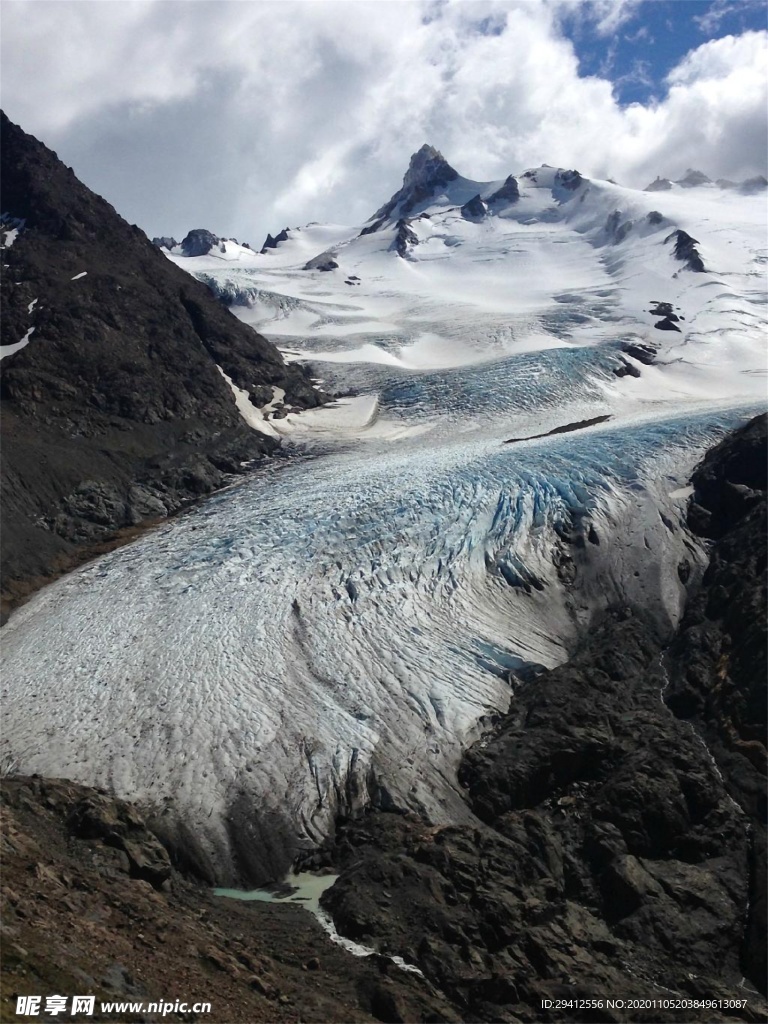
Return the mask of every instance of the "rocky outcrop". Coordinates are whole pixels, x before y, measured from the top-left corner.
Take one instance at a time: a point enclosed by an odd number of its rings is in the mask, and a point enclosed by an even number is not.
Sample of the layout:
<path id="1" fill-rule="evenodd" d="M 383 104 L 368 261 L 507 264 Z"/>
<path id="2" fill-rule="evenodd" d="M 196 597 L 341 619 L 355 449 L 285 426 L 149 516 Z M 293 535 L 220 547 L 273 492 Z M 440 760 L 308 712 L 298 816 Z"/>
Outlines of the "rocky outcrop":
<path id="1" fill-rule="evenodd" d="M 337 260 L 337 253 L 328 251 L 322 253 L 311 259 L 304 265 L 303 269 L 308 271 L 312 270 L 316 270 L 324 272 L 329 272 L 339 267 Z"/>
<path id="2" fill-rule="evenodd" d="M 283 228 L 274 238 L 269 232 L 260 251 L 261 254 L 266 254 L 268 250 L 277 248 L 281 242 L 288 240 L 289 234 L 289 228 Z"/>
<path id="3" fill-rule="evenodd" d="M 738 185 L 739 191 L 745 194 L 754 194 L 759 193 L 768 189 L 768 179 L 762 175 L 759 175 L 745 180 Z"/>
<path id="4" fill-rule="evenodd" d="M 3 970 L 0 979 L 1 1019 L 15 1020 L 19 995 L 45 995 L 87 993 L 97 998 L 95 1019 L 104 1019 L 98 1009 L 100 1000 L 129 1000 L 139 1002 L 210 1002 L 211 1010 L 203 1016 L 213 1024 L 351 1021 L 457 1021 L 446 999 L 418 975 L 397 970 L 389 960 L 355 957 L 331 942 L 312 915 L 298 905 L 238 901 L 214 896 L 207 883 L 175 868 L 156 833 L 134 806 L 74 783 L 37 777 L 10 777 L 0 784 L 3 945 Z M 161 1019 L 157 1014 L 120 1019 Z M 204 1019 L 189 1012 L 182 1019 Z"/>
<path id="5" fill-rule="evenodd" d="M 91 546 L 141 522 L 174 512 L 186 503 L 222 485 L 241 464 L 275 449 L 275 442 L 245 425 L 217 365 L 260 406 L 273 387 L 283 388 L 287 402 L 297 408 L 317 406 L 324 400 L 299 366 L 287 366 L 276 348 L 221 306 L 205 286 L 174 265 L 137 227 L 126 224 L 105 201 L 90 191 L 47 148 L 2 116 L 2 207 L 26 225 L 5 253 L 2 286 L 4 343 L 27 339 L 29 343 L 2 359 L 2 551 L 4 600 L 11 604 L 55 572 L 89 555 Z"/>
<path id="6" fill-rule="evenodd" d="M 622 345 L 622 351 L 636 360 L 646 365 L 653 365 L 656 357 L 656 349 L 649 344 L 637 342 L 638 343 L 626 343 Z"/>
<path id="7" fill-rule="evenodd" d="M 544 674 L 520 688 L 499 731 L 467 756 L 460 777 L 479 826 L 432 829 L 406 816 L 372 815 L 345 828 L 335 854 L 344 872 L 325 900 L 341 932 L 364 941 L 377 941 L 415 963 L 451 997 L 466 1019 L 495 1021 L 541 1019 L 541 1000 L 584 998 L 611 991 L 625 998 L 661 998 L 665 995 L 738 998 L 741 976 L 740 947 L 748 894 L 747 870 L 750 841 L 744 817 L 732 801 L 700 738 L 666 708 L 660 697 L 665 681 L 658 638 L 638 618 L 616 616 L 594 631 L 567 666 Z M 549 1020 L 596 1020 L 592 1012 L 574 1013 L 567 1005 L 546 1015 Z M 599 1014 L 602 1020 L 656 1020 L 657 1016 L 619 1012 Z M 664 1019 L 728 1020 L 730 1015 L 701 1013 Z"/>
<path id="8" fill-rule="evenodd" d="M 633 226 L 632 220 L 623 220 L 624 214 L 618 210 L 614 210 L 606 219 L 604 230 L 607 237 L 612 244 L 619 244 L 627 237 Z"/>
<path id="9" fill-rule="evenodd" d="M 211 232 L 205 229 L 199 228 L 190 230 L 180 244 L 183 254 L 188 257 L 195 257 L 208 254 L 211 250 L 219 246 L 222 240 Z"/>
<path id="10" fill-rule="evenodd" d="M 558 170 L 555 176 L 555 187 L 565 189 L 566 191 L 573 192 L 577 190 L 583 182 L 583 178 L 579 171 L 575 170 Z"/>
<path id="11" fill-rule="evenodd" d="M 715 539 L 709 569 L 690 595 L 686 617 L 673 640 L 642 615 L 618 608 L 589 630 L 568 664 L 516 683 L 512 706 L 493 734 L 469 751 L 458 778 L 478 825 L 435 828 L 409 814 L 373 813 L 342 826 L 331 854 L 343 874 L 324 899 L 341 932 L 363 941 L 377 943 L 415 963 L 448 995 L 465 1020 L 656 1021 L 659 1008 L 570 1003 L 613 993 L 621 999 L 733 1000 L 730 1005 L 665 1008 L 663 1020 L 694 1021 L 759 1020 L 764 1018 L 765 908 L 765 563 L 766 430 L 763 416 L 712 451 L 695 475 L 690 527 Z"/>
<path id="12" fill-rule="evenodd" d="M 408 258 L 410 247 L 420 244 L 418 237 L 409 225 L 408 221 L 402 219 L 398 221 L 396 235 L 391 247 L 401 258 Z"/>
<path id="13" fill-rule="evenodd" d="M 479 221 L 485 218 L 488 209 L 478 193 L 462 206 L 460 210 L 461 216 L 465 219 L 472 221 Z"/>
<path id="14" fill-rule="evenodd" d="M 674 239 L 674 258 L 684 262 L 687 269 L 696 272 L 705 272 L 706 269 L 700 254 L 696 248 L 699 242 L 683 230 L 678 229 L 664 239 L 665 245 Z"/>
<path id="15" fill-rule="evenodd" d="M 487 199 L 487 205 L 499 204 L 503 202 L 510 203 L 516 202 L 520 197 L 518 181 L 513 175 L 509 175 L 502 186 Z"/>

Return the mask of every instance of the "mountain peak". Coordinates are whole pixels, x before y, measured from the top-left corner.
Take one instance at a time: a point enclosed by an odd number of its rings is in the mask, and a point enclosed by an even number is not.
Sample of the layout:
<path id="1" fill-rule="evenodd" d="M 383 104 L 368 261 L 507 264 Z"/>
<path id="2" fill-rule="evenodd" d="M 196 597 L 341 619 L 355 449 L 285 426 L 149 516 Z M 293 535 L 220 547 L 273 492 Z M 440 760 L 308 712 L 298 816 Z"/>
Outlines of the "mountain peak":
<path id="1" fill-rule="evenodd" d="M 401 187 L 384 206 L 377 211 L 371 219 L 373 223 L 362 230 L 364 234 L 379 230 L 388 219 L 397 220 L 407 216 L 417 204 L 428 198 L 438 189 L 457 179 L 459 175 L 436 148 L 425 143 L 411 158 Z"/>
<path id="2" fill-rule="evenodd" d="M 702 172 L 696 169 L 688 168 L 684 177 L 676 181 L 676 184 L 686 187 L 695 187 L 699 185 L 711 183 L 711 179 Z"/>
<path id="3" fill-rule="evenodd" d="M 403 190 L 421 185 L 432 186 L 444 184 L 456 179 L 458 175 L 441 153 L 434 147 L 426 143 L 411 156 L 410 163 L 403 180 Z"/>

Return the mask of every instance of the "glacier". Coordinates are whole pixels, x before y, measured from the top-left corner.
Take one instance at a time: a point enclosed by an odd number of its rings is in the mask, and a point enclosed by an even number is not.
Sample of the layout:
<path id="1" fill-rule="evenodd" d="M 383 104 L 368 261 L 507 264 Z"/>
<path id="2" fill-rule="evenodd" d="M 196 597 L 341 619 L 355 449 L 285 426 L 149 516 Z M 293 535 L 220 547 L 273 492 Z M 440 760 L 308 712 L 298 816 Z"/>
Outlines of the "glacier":
<path id="1" fill-rule="evenodd" d="M 275 397 L 263 410 L 241 409 L 253 427 L 282 435 L 289 458 L 274 459 L 195 509 L 46 588 L 13 615 L 3 631 L 4 762 L 17 768 L 105 787 L 195 831 L 222 884 L 268 882 L 288 870 L 296 854 L 321 842 L 338 817 L 370 804 L 416 809 L 436 823 L 470 820 L 454 774 L 462 754 L 508 706 L 521 679 L 565 660 L 577 635 L 604 608 L 617 604 L 647 609 L 665 630 L 677 622 L 685 592 L 681 578 L 705 565 L 706 553 L 684 528 L 689 473 L 711 443 L 765 405 L 765 209 L 763 200 L 707 186 L 648 194 L 582 178 L 565 189 L 555 168 L 538 168 L 519 176 L 520 198 L 476 221 L 460 211 L 473 196 L 492 197 L 505 182 L 440 181 L 408 213 L 412 240 L 400 255 L 395 221 L 362 235 L 359 227 L 310 225 L 261 255 L 231 242 L 202 257 L 168 256 L 212 286 L 238 316 L 277 343 L 288 358 L 307 361 L 325 389 L 347 396 L 320 410 L 297 414 Z M 708 272 L 690 272 L 665 241 L 676 228 L 692 233 Z M 651 309 L 662 301 L 676 310 L 678 331 L 657 331 Z M 332 250 L 337 270 L 303 269 L 312 258 Z M 525 440 L 571 424 L 573 431 Z"/>

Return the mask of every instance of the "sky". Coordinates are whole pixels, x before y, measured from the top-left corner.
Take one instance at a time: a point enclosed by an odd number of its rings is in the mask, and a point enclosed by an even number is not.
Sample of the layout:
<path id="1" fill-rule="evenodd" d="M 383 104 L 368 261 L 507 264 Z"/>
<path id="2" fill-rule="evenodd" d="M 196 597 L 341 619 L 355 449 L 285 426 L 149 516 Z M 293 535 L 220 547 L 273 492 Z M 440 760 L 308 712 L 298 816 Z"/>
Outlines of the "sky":
<path id="1" fill-rule="evenodd" d="M 765 172 L 768 147 L 768 35 L 764 0 L 273 0 L 2 0 L 0 101 L 8 116 L 57 152 L 84 182 L 150 235 L 172 235 L 178 239 L 197 226 L 259 246 L 267 232 L 315 221 L 361 224 L 399 187 L 411 154 L 425 142 L 435 145 L 463 176 L 491 181 L 545 162 L 642 188 L 657 176 L 679 177 L 690 167 L 734 181 Z"/>

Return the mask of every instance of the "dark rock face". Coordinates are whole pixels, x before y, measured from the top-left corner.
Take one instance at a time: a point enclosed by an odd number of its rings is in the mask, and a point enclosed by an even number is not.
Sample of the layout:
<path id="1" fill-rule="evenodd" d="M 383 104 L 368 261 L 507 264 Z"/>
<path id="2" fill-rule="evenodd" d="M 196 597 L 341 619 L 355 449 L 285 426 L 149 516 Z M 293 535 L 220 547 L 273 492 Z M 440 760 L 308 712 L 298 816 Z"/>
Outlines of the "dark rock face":
<path id="1" fill-rule="evenodd" d="M 678 229 L 664 239 L 665 245 L 674 239 L 675 243 L 674 254 L 675 258 L 684 262 L 687 269 L 697 272 L 705 272 L 706 268 L 696 247 L 699 243 L 686 232 Z"/>
<path id="2" fill-rule="evenodd" d="M 459 175 L 448 163 L 440 152 L 430 145 L 424 144 L 411 158 L 409 166 L 403 180 L 403 191 L 414 190 L 424 187 L 433 188 L 443 186 L 456 179 Z"/>
<path id="3" fill-rule="evenodd" d="M 185 237 L 180 244 L 184 254 L 188 257 L 194 257 L 208 254 L 212 249 L 216 247 L 221 243 L 221 239 L 206 229 L 198 228 L 190 231 Z"/>
<path id="4" fill-rule="evenodd" d="M 650 346 L 638 343 L 639 344 L 626 344 L 621 347 L 624 352 L 645 365 L 653 365 L 656 355 L 656 350 Z"/>
<path id="5" fill-rule="evenodd" d="M 396 215 L 401 219 L 407 216 L 416 205 L 431 197 L 439 189 L 444 187 L 459 176 L 447 162 L 440 152 L 430 145 L 424 144 L 412 157 L 401 188 L 373 216 L 370 223 L 362 230 L 360 234 L 368 234 L 380 229 L 392 215 Z"/>
<path id="6" fill-rule="evenodd" d="M 274 238 L 269 232 L 260 251 L 262 255 L 270 249 L 276 249 L 280 243 L 287 240 L 289 236 L 289 228 L 283 228 Z"/>
<path id="7" fill-rule="evenodd" d="M 170 251 L 179 244 L 173 237 L 167 236 L 161 236 L 152 238 L 152 244 L 159 248 L 164 248 Z"/>
<path id="8" fill-rule="evenodd" d="M 659 1009 L 555 1006 L 543 1011 L 541 1000 L 593 999 L 598 993 L 645 999 L 682 998 L 747 1000 L 744 1006 L 663 1011 L 663 1019 L 687 1021 L 761 1020 L 768 1008 L 754 988 L 765 989 L 765 563 L 766 432 L 764 416 L 713 450 L 694 476 L 696 503 L 707 509 L 708 536 L 717 536 L 709 570 L 689 598 L 688 612 L 672 643 L 640 615 L 619 609 L 590 630 L 568 664 L 519 682 L 509 711 L 493 735 L 470 750 L 458 775 L 478 826 L 434 828 L 410 815 L 375 812 L 340 829 L 333 855 L 343 874 L 323 900 L 343 934 L 379 944 L 415 963 L 445 992 L 466 1021 L 657 1021 Z"/>
<path id="9" fill-rule="evenodd" d="M 286 365 L 276 348 L 218 304 L 207 288 L 174 265 L 139 230 L 123 221 L 109 204 L 82 185 L 51 151 L 2 116 L 2 208 L 27 223 L 13 245 L 5 251 L 2 289 L 4 342 L 20 340 L 34 327 L 29 344 L 2 360 L 2 554 L 5 597 L 12 603 L 59 568 L 82 559 L 94 544 L 142 521 L 170 513 L 224 483 L 244 462 L 274 449 L 274 442 L 245 425 L 217 365 L 262 406 L 264 392 L 280 386 L 294 407 L 312 407 L 324 401 L 300 368 Z"/>
<path id="10" fill-rule="evenodd" d="M 676 316 L 667 316 L 653 325 L 657 330 L 681 332 L 675 321 L 679 318 Z"/>
<path id="11" fill-rule="evenodd" d="M 702 998 L 736 996 L 742 973 L 739 954 L 746 905 L 749 839 L 743 815 L 734 807 L 698 736 L 672 715 L 659 698 L 664 682 L 659 641 L 640 620 L 615 618 L 595 632 L 567 666 L 528 682 L 517 695 L 498 734 L 468 755 L 459 778 L 482 825 L 433 829 L 396 815 L 372 815 L 345 828 L 338 842 L 337 859 L 347 869 L 325 899 L 341 931 L 361 940 L 379 940 L 419 966 L 460 1008 L 466 1019 L 495 1021 L 540 1019 L 542 998 L 590 998 L 596 991 L 658 999 L 665 990 Z M 563 1012 L 550 1011 L 551 1020 L 656 1020 L 655 1016 Z M 726 1020 L 728 1015 L 700 1015 L 683 1019 Z"/>
<path id="12" fill-rule="evenodd" d="M 417 236 L 410 227 L 408 221 L 402 219 L 397 222 L 397 232 L 391 248 L 395 250 L 401 258 L 408 258 L 410 246 L 418 245 L 419 241 Z"/>
<path id="13" fill-rule="evenodd" d="M 623 359 L 618 367 L 614 368 L 613 373 L 619 378 L 627 376 L 631 376 L 637 378 L 641 377 L 641 371 L 632 364 Z"/>
<path id="14" fill-rule="evenodd" d="M 768 452 L 766 448 L 766 415 L 753 420 L 743 428 L 728 437 L 708 453 L 691 479 L 695 489 L 689 512 L 689 524 L 695 533 L 718 541 L 733 524 L 741 525 L 744 518 L 764 502 L 766 463 Z"/>
<path id="15" fill-rule="evenodd" d="M 750 904 L 743 949 L 744 972 L 755 985 L 765 992 L 766 934 L 766 709 L 768 702 L 766 675 L 768 620 L 766 613 L 767 513 L 766 498 L 767 420 L 764 414 L 711 450 L 694 475 L 689 524 L 693 531 L 714 540 L 710 563 L 699 590 L 691 597 L 678 637 L 670 652 L 674 670 L 666 700 L 677 714 L 693 723 L 706 739 L 727 784 L 730 795 L 743 810 L 750 824 Z"/>
<path id="16" fill-rule="evenodd" d="M 486 200 L 489 205 L 503 202 L 512 203 L 517 201 L 520 197 L 518 181 L 513 175 L 509 175 L 501 187 Z"/>
<path id="17" fill-rule="evenodd" d="M 76 838 L 103 841 L 105 845 L 124 854 L 127 871 L 131 877 L 143 879 L 159 890 L 171 876 L 171 865 L 167 852 L 132 805 L 112 797 L 101 791 L 88 789 L 66 781 L 44 779 L 37 776 L 11 778 L 3 784 L 3 799 L 12 807 L 33 809 L 38 803 L 60 814 L 67 822 L 68 829 Z"/>
<path id="18" fill-rule="evenodd" d="M 577 190 L 584 180 L 578 170 L 559 170 L 555 177 L 555 185 L 572 192 Z"/>
<path id="19" fill-rule="evenodd" d="M 460 211 L 463 218 L 468 220 L 475 221 L 481 220 L 487 215 L 487 209 L 479 194 L 478 194 L 462 206 Z"/>

